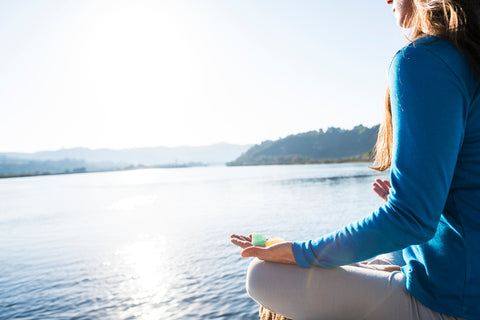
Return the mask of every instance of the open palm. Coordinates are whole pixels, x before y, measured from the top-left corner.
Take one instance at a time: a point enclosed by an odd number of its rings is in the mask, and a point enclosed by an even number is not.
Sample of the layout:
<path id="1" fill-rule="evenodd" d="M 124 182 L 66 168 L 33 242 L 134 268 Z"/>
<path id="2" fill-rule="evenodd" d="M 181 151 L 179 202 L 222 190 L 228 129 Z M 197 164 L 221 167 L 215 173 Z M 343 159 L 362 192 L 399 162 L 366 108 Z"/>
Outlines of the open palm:
<path id="1" fill-rule="evenodd" d="M 263 246 L 256 246 L 252 244 L 252 239 L 251 235 L 247 236 L 235 234 L 231 234 L 231 242 L 235 245 L 243 249 L 241 253 L 241 257 L 254 257 L 258 258 L 262 260 L 280 263 L 295 264 L 295 259 L 293 255 L 292 246 L 292 242 L 283 242 L 271 245 L 267 247 Z"/>

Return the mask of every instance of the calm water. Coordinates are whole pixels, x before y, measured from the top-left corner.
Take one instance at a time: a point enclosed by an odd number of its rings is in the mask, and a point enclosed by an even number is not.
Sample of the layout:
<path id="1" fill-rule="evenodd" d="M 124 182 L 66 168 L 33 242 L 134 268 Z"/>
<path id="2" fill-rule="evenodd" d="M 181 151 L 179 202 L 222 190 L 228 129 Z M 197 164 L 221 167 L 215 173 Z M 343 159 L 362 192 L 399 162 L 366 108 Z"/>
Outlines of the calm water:
<path id="1" fill-rule="evenodd" d="M 0 179 L 0 319 L 257 319 L 258 306 L 246 294 L 244 284 L 246 269 L 250 260 L 239 258 L 240 250 L 229 243 L 229 234 L 258 232 L 291 240 L 306 240 L 330 231 L 375 209 L 382 202 L 371 190 L 371 181 L 380 176 L 367 168 L 367 164 L 238 167 L 215 167 L 143 170 L 9 179 Z"/>

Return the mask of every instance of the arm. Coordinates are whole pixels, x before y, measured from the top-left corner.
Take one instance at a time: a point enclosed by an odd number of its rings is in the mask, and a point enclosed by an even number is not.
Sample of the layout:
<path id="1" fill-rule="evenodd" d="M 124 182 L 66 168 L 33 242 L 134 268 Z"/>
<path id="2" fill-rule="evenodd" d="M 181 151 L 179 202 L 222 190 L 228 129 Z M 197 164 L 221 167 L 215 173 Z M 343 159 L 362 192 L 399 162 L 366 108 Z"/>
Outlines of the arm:
<path id="1" fill-rule="evenodd" d="M 392 63 L 389 75 L 392 109 L 394 140 L 389 202 L 365 218 L 319 239 L 305 242 L 294 242 L 292 246 L 295 259 L 300 266 L 307 267 L 314 265 L 333 267 L 348 264 L 367 259 L 379 254 L 399 250 L 411 245 L 424 243 L 434 236 L 448 194 L 456 163 L 458 153 L 462 144 L 468 106 L 465 90 L 457 76 L 441 58 L 424 46 L 409 46 L 397 54 Z"/>

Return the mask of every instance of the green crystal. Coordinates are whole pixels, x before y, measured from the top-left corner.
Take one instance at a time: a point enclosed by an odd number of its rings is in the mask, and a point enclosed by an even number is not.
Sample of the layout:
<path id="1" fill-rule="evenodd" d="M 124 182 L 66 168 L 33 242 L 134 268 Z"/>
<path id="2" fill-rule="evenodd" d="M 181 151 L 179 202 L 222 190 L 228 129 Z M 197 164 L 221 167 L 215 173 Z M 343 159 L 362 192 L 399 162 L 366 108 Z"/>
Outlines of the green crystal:
<path id="1" fill-rule="evenodd" d="M 266 236 L 259 234 L 253 233 L 252 236 L 252 244 L 255 245 L 265 245 L 265 244 L 267 240 Z"/>

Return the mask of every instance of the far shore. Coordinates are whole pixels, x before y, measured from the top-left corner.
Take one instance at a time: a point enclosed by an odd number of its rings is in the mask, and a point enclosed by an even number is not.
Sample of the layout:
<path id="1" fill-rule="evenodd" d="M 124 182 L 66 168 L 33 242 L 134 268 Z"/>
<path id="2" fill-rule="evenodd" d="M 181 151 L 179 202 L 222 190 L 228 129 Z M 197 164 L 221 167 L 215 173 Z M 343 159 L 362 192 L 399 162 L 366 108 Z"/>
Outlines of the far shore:
<path id="1" fill-rule="evenodd" d="M 195 163 L 193 164 L 179 164 L 157 165 L 152 166 L 138 165 L 136 166 L 132 165 L 122 168 L 116 168 L 100 170 L 88 170 L 81 168 L 84 170 L 76 170 L 61 172 L 39 172 L 31 173 L 9 174 L 0 174 L 0 179 L 31 177 L 41 176 L 60 175 L 92 173 L 109 172 L 124 171 L 145 169 L 162 168 L 162 169 L 177 168 L 202 167 L 208 166 L 207 164 L 201 163 Z"/>
<path id="2" fill-rule="evenodd" d="M 314 160 L 310 161 L 292 162 L 283 162 L 279 161 L 279 162 L 264 163 L 242 164 L 235 164 L 232 162 L 225 164 L 228 166 L 250 166 L 273 165 L 294 165 L 317 164 L 330 164 L 353 163 L 370 163 L 374 160 L 370 159 L 339 159 L 335 160 Z"/>
<path id="3" fill-rule="evenodd" d="M 203 167 L 210 166 L 207 164 L 203 164 L 199 165 L 175 165 L 153 166 L 130 166 L 123 168 L 118 168 L 109 170 L 75 171 L 58 172 L 54 173 L 49 172 L 37 173 L 6 174 L 0 174 L 0 179 L 19 178 L 29 177 L 61 175 L 80 174 L 90 173 L 111 172 L 124 171 L 145 169 L 160 168 L 167 169 L 172 168 L 176 168 Z M 285 165 L 302 165 L 325 164 L 359 163 L 371 163 L 371 160 L 359 159 L 343 159 L 341 160 L 329 160 L 319 161 L 297 162 L 278 162 L 272 163 L 250 164 L 246 164 L 232 165 L 227 163 L 225 164 L 227 167 L 252 166 L 262 166 Z"/>

